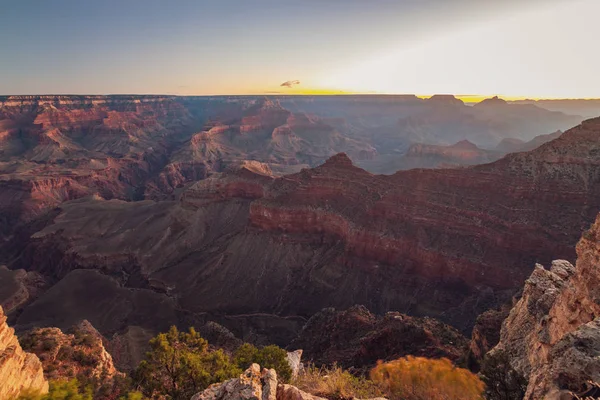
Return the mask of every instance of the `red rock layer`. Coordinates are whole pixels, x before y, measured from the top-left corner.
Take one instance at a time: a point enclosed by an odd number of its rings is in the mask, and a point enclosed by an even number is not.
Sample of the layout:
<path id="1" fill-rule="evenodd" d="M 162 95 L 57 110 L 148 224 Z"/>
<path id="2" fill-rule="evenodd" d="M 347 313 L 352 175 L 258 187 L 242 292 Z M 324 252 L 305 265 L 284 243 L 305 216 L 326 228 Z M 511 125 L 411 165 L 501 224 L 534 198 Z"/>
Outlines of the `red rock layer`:
<path id="1" fill-rule="evenodd" d="M 206 201 L 222 201 L 237 197 L 251 199 L 249 221 L 256 231 L 286 234 L 288 239 L 317 244 L 342 242 L 344 250 L 337 260 L 345 264 L 376 270 L 380 265 L 389 265 L 394 270 L 431 279 L 455 279 L 473 288 L 482 285 L 498 289 L 517 288 L 528 274 L 534 262 L 551 258 L 574 259 L 574 245 L 582 227 L 589 223 L 600 208 L 600 159 L 597 152 L 600 147 L 600 120 L 591 120 L 565 133 L 562 137 L 531 152 L 511 155 L 493 164 L 459 170 L 417 170 L 400 172 L 392 176 L 375 176 L 355 167 L 345 155 L 336 155 L 320 167 L 276 179 L 270 179 L 247 173 L 243 176 L 228 176 L 223 179 L 211 179 L 197 186 L 184 198 L 201 197 Z"/>

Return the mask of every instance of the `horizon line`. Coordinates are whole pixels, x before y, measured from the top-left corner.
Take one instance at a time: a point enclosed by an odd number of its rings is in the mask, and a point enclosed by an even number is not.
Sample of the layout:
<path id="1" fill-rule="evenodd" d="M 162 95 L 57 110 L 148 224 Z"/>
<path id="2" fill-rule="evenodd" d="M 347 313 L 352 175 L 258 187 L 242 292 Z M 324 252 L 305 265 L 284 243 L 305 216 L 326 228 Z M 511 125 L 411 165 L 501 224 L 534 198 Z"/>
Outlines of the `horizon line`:
<path id="1" fill-rule="evenodd" d="M 466 102 L 475 102 L 496 97 L 508 101 L 532 101 L 551 100 L 555 101 L 564 100 L 600 101 L 600 97 L 542 97 L 501 95 L 495 94 L 491 95 L 469 94 L 438 93 L 432 94 L 396 93 L 335 92 L 329 93 L 320 92 L 310 93 L 272 93 L 225 94 L 180 94 L 158 93 L 56 93 L 18 94 L 0 94 L 0 98 L 16 97 L 65 96 L 101 96 L 105 97 L 114 96 L 145 96 L 150 97 L 154 96 L 175 97 L 254 97 L 258 96 L 273 97 L 303 97 L 318 96 L 322 97 L 333 96 L 363 96 L 367 97 L 372 96 L 412 96 L 421 99 L 428 99 L 434 96 L 452 96 L 458 99 L 465 99 Z"/>

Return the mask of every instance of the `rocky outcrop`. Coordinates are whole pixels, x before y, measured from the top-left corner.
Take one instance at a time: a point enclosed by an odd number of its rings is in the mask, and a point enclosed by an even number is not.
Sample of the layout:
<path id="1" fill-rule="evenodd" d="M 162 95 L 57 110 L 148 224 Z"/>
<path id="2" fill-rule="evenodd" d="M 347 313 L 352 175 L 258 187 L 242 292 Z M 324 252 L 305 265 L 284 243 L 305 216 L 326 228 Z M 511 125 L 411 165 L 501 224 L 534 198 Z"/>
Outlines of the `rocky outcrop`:
<path id="1" fill-rule="evenodd" d="M 432 358 L 444 357 L 456 361 L 463 357 L 468 345 L 467 339 L 451 327 L 430 318 L 416 318 L 391 311 L 381 318 L 371 314 L 364 306 L 356 306 L 344 311 L 337 311 L 333 309 L 325 309 L 313 316 L 301 331 L 298 338 L 291 344 L 289 348 L 302 348 L 305 358 L 319 365 L 328 365 L 337 364 L 345 368 L 367 369 L 373 366 L 380 360 L 387 361 L 410 355 Z"/>
<path id="2" fill-rule="evenodd" d="M 293 385 L 285 384 L 278 382 L 276 371 L 273 369 L 263 369 L 257 364 L 253 364 L 238 378 L 231 379 L 222 383 L 214 384 L 210 386 L 205 390 L 193 396 L 190 400 L 326 400 L 326 399 L 303 391 Z M 376 398 L 370 400 L 386 400 L 383 398 Z"/>
<path id="3" fill-rule="evenodd" d="M 42 364 L 36 355 L 23 351 L 16 336 L 14 334 L 14 330 L 6 325 L 6 317 L 1 307 L 0 309 L 0 399 L 10 399 L 18 397 L 22 393 L 46 393 L 48 390 L 48 383 L 44 377 L 43 373 Z"/>
<path id="4" fill-rule="evenodd" d="M 231 379 L 222 383 L 212 385 L 204 391 L 193 396 L 192 400 L 277 400 L 277 375 L 275 370 L 271 369 L 261 369 L 258 364 L 253 364 L 238 378 Z"/>
<path id="5" fill-rule="evenodd" d="M 238 378 L 234 378 L 222 383 L 212 385 L 204 391 L 193 396 L 191 400 L 325 400 L 323 398 L 306 393 L 291 385 L 278 383 L 276 371 L 272 369 L 261 369 L 258 364 L 253 364 Z"/>
<path id="6" fill-rule="evenodd" d="M 508 358 L 513 369 L 530 382 L 524 399 L 558 399 L 573 393 L 583 396 L 592 394 L 590 382 L 600 382 L 600 294 L 600 274 L 598 267 L 600 260 L 600 217 L 590 230 L 586 231 L 577 247 L 578 260 L 575 267 L 566 261 L 554 261 L 550 269 L 537 265 L 535 270 L 526 282 L 522 297 L 512 310 L 503 324 L 499 343 L 490 353 L 490 357 L 502 353 Z"/>
<path id="7" fill-rule="evenodd" d="M 292 378 L 297 377 L 299 373 L 303 370 L 303 364 L 301 360 L 302 359 L 303 349 L 298 349 L 287 353 L 287 359 L 289 364 L 292 371 Z"/>
<path id="8" fill-rule="evenodd" d="M 310 394 L 301 390 L 294 386 L 286 384 L 281 384 L 277 386 L 277 400 L 325 400 L 324 398 Z"/>
<path id="9" fill-rule="evenodd" d="M 472 333 L 469 348 L 468 358 L 469 368 L 473 370 L 479 370 L 480 364 L 484 357 L 491 349 L 497 345 L 500 339 L 500 332 L 503 321 L 508 317 L 510 310 L 510 306 L 504 305 L 503 307 L 486 311 L 477 317 Z"/>
<path id="10" fill-rule="evenodd" d="M 20 340 L 26 350 L 37 355 L 41 361 L 47 378 L 53 380 L 79 378 L 102 380 L 105 384 L 117 377 L 124 376 L 115 367 L 111 356 L 104 347 L 104 339 L 88 321 L 83 321 L 64 333 L 59 328 L 38 328 L 23 334 Z"/>
<path id="11" fill-rule="evenodd" d="M 41 274 L 32 271 L 28 272 L 22 269 L 14 271 L 10 270 L 4 266 L 0 266 L 0 281 L 3 283 L 0 286 L 0 305 L 4 310 L 7 315 L 35 299 L 40 292 L 47 286 L 47 283 Z"/>

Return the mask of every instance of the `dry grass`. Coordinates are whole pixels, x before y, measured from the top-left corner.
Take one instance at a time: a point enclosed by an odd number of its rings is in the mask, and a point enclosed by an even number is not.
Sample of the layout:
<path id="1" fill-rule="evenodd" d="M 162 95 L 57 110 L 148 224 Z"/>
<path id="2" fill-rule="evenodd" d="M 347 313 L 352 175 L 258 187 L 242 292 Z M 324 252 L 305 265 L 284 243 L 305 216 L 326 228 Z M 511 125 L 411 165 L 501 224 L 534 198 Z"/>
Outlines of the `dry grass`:
<path id="1" fill-rule="evenodd" d="M 337 366 L 316 368 L 314 365 L 309 365 L 301 374 L 292 381 L 293 385 L 304 391 L 314 395 L 334 400 L 357 398 L 367 399 L 368 398 L 380 397 L 382 393 L 374 383 L 368 379 L 361 377 L 357 377 Z"/>
<path id="2" fill-rule="evenodd" d="M 448 359 L 430 359 L 419 357 L 408 356 L 388 363 L 381 363 L 371 371 L 371 379 L 381 387 L 390 399 L 395 400 L 482 400 L 485 385 L 476 375 L 465 369 L 455 367 Z"/>

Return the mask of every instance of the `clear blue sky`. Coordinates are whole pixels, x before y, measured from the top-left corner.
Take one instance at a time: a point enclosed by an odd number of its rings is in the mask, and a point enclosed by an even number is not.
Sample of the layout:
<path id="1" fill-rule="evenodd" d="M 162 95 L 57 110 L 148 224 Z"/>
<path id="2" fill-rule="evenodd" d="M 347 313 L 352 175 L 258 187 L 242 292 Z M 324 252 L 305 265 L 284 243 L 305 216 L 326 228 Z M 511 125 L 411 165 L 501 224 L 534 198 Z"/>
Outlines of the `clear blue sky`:
<path id="1" fill-rule="evenodd" d="M 95 0 L 0 0 L 0 94 L 81 93 L 136 93 L 225 94 L 336 90 L 366 92 L 450 92 L 563 97 L 571 95 L 600 97 L 599 61 L 595 42 L 600 35 L 597 21 L 599 0 L 227 0 Z M 572 66 L 573 62 L 556 62 L 562 57 L 574 57 L 586 66 Z M 279 86 L 283 81 L 298 79 L 301 83 L 290 89 Z M 577 24 L 567 21 L 573 18 L 564 7 L 578 17 Z M 596 82 L 583 87 L 593 72 Z M 543 24 L 552 21 L 554 30 Z M 563 19 L 569 29 L 561 30 Z M 567 43 L 555 43 L 566 36 Z M 497 56 L 502 62 L 489 62 Z M 540 75 L 546 67 L 552 72 Z M 588 24 L 587 31 L 577 28 Z"/>

